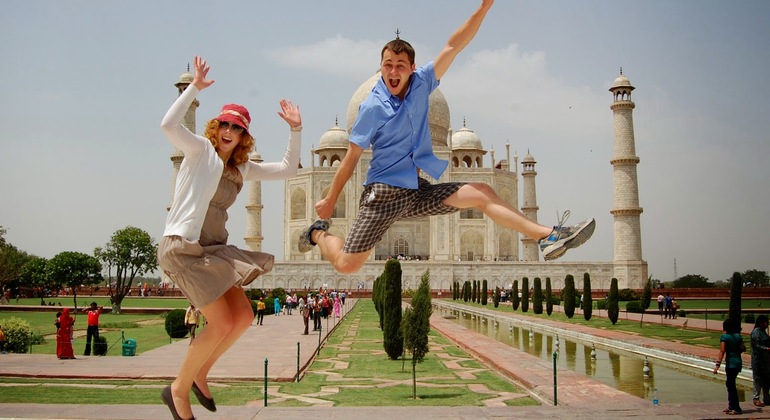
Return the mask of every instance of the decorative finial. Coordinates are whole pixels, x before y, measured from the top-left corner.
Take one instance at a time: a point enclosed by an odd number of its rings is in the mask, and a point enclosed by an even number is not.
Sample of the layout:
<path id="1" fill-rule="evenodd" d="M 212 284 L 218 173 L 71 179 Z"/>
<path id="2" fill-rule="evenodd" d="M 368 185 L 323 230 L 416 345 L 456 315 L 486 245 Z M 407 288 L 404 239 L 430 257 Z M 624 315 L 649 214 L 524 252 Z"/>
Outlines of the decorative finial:
<path id="1" fill-rule="evenodd" d="M 620 75 L 622 75 L 623 74 L 622 67 L 621 65 L 620 70 Z"/>
<path id="2" fill-rule="evenodd" d="M 190 72 L 190 64 L 188 61 L 187 68 L 187 72 Z"/>
<path id="3" fill-rule="evenodd" d="M 399 40 L 400 38 L 400 30 L 397 28 L 395 32 L 396 36 L 396 40 Z"/>
<path id="4" fill-rule="evenodd" d="M 338 126 L 338 115 L 335 115 L 335 126 L 339 127 Z"/>
<path id="5" fill-rule="evenodd" d="M 464 115 L 463 120 L 463 128 L 466 128 L 466 118 Z"/>

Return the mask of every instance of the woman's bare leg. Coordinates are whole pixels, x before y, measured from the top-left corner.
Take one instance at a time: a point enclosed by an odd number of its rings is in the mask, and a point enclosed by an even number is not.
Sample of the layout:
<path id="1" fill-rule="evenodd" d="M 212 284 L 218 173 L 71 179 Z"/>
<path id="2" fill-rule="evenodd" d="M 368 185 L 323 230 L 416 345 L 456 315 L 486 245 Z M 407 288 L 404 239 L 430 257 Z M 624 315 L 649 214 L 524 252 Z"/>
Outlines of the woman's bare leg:
<path id="1" fill-rule="evenodd" d="M 233 329 L 236 321 L 230 308 L 228 300 L 225 296 L 232 293 L 232 289 L 212 303 L 200 309 L 209 323 L 189 346 L 178 375 L 171 385 L 171 391 L 175 408 L 182 418 L 192 418 L 193 416 L 189 400 L 189 395 L 193 382 L 202 368 Z M 243 292 L 236 288 L 241 294 Z"/>
<path id="2" fill-rule="evenodd" d="M 207 376 L 210 370 L 218 359 L 241 337 L 251 324 L 254 316 L 250 302 L 241 288 L 232 287 L 224 296 L 231 311 L 233 322 L 233 327 L 231 330 L 219 344 L 203 365 L 194 379 L 202 393 L 211 399 L 211 394 L 208 388 Z"/>

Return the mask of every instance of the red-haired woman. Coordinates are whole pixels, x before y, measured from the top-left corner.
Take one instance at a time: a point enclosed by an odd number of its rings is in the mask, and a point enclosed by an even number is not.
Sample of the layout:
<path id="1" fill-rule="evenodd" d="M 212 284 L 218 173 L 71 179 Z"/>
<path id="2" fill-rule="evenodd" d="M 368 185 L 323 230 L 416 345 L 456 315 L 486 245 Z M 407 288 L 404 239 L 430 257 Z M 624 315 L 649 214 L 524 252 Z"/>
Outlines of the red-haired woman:
<path id="1" fill-rule="evenodd" d="M 210 411 L 217 410 L 207 384 L 208 373 L 216 361 L 248 328 L 253 318 L 251 305 L 242 288 L 273 268 L 274 255 L 242 250 L 227 244 L 228 233 L 225 227 L 228 208 L 232 205 L 245 182 L 256 180 L 275 180 L 293 177 L 297 173 L 301 143 L 301 118 L 299 109 L 286 100 L 281 100 L 278 115 L 290 125 L 290 139 L 282 162 L 258 163 L 249 160 L 249 153 L 254 149 L 254 140 L 249 131 L 251 117 L 244 106 L 233 104 L 223 106 L 218 116 L 208 122 L 203 136 L 195 135 L 183 125 L 184 116 L 198 93 L 215 82 L 206 78 L 210 68 L 202 58 L 196 56 L 194 80 L 172 105 L 161 123 L 162 130 L 172 144 L 185 154 L 176 179 L 174 200 L 166 220 L 164 235 L 158 245 L 158 262 L 165 275 L 177 284 L 188 299 L 206 318 L 207 326 L 190 344 L 177 378 L 160 393 L 175 419 L 194 418 L 188 397 L 191 390 L 202 405 Z"/>

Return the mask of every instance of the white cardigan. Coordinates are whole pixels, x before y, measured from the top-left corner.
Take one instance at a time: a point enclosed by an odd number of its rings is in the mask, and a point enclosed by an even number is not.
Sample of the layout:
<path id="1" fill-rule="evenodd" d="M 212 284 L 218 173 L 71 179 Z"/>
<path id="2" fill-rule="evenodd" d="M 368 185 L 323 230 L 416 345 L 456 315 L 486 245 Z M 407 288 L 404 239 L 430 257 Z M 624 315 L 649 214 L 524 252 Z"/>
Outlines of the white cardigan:
<path id="1" fill-rule="evenodd" d="M 190 132 L 182 123 L 185 114 L 199 91 L 194 85 L 189 85 L 170 108 L 161 123 L 161 128 L 171 144 L 183 152 L 184 156 L 176 181 L 174 200 L 166 220 L 164 236 L 178 235 L 192 241 L 199 240 L 200 234 L 210 201 L 214 196 L 224 169 L 224 163 L 208 139 Z M 244 181 L 265 180 L 274 180 L 290 178 L 297 174 L 301 147 L 301 131 L 290 131 L 290 139 L 282 162 L 257 163 L 248 161 L 237 166 Z"/>

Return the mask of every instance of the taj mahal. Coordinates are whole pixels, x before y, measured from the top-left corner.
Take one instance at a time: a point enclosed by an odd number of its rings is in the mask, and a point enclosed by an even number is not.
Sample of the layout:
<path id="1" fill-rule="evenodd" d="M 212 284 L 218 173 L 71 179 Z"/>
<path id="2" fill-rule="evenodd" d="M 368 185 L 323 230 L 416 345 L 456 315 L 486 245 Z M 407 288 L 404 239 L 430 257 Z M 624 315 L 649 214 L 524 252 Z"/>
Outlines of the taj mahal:
<path id="1" fill-rule="evenodd" d="M 377 244 L 368 261 L 358 273 L 347 275 L 339 274 L 322 257 L 317 248 L 305 255 L 297 250 L 298 234 L 317 218 L 314 206 L 327 192 L 337 167 L 347 151 L 350 131 L 360 106 L 380 77 L 379 71 L 359 86 L 348 103 L 346 116 L 347 126 L 343 129 L 336 123 L 324 133 L 311 153 L 309 167 L 300 166 L 297 176 L 284 182 L 284 231 L 283 258 L 278 255 L 272 271 L 262 276 L 248 287 L 298 289 L 325 287 L 340 290 L 371 289 L 374 280 L 383 272 L 385 261 L 390 258 L 401 258 L 403 289 L 416 288 L 427 269 L 430 273 L 431 286 L 434 291 L 448 291 L 454 281 L 487 280 L 489 288 L 510 288 L 514 280 L 550 277 L 553 289 L 561 289 L 568 273 L 579 279 L 588 271 L 594 289 L 609 289 L 611 278 L 617 278 L 620 288 L 642 289 L 648 277 L 648 266 L 642 255 L 637 166 L 639 162 L 635 149 L 631 93 L 635 88 L 621 71 L 611 86 L 612 101 L 610 107 L 614 117 L 613 174 L 613 201 L 614 259 L 606 262 L 542 261 L 536 242 L 512 230 L 499 226 L 478 210 L 470 209 L 446 215 L 396 222 Z M 493 187 L 499 195 L 531 219 L 537 222 L 536 159 L 529 153 L 520 161 L 516 153 L 511 161 L 511 146 L 507 144 L 503 156 L 496 156 L 495 151 L 485 149 L 479 136 L 463 122 L 457 131 L 452 129 L 449 105 L 439 88 L 430 97 L 429 124 L 434 152 L 438 158 L 448 161 L 449 166 L 440 179 L 430 182 L 483 182 Z M 371 150 L 365 150 L 355 171 L 341 193 L 332 216 L 331 233 L 344 238 L 353 224 L 371 156 Z M 262 214 L 261 181 L 244 184 L 248 192 L 245 244 L 253 250 L 262 251 Z M 188 110 L 183 123 L 195 133 L 195 114 L 199 103 L 196 99 Z M 182 74 L 175 85 L 180 95 L 192 81 L 193 75 L 189 71 Z M 172 186 L 184 155 L 176 149 L 170 157 L 174 167 Z M 256 151 L 251 154 L 252 161 L 261 162 L 261 155 Z"/>

